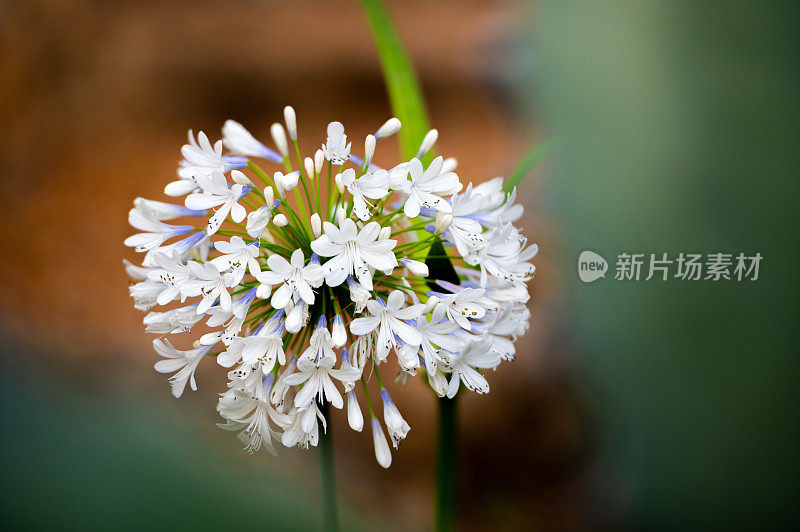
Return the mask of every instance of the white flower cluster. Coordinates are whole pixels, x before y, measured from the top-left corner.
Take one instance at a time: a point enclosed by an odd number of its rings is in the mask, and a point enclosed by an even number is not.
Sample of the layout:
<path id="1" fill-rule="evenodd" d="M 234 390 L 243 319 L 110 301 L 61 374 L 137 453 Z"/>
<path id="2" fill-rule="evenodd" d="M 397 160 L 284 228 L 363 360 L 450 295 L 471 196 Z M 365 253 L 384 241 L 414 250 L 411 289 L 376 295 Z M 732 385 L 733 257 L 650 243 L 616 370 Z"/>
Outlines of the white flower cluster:
<path id="1" fill-rule="evenodd" d="M 365 424 L 358 396 L 365 400 L 371 420 L 377 461 L 388 468 L 392 456 L 365 382 L 374 375 L 379 382 L 384 424 L 395 447 L 410 429 L 382 384 L 380 371 L 393 354 L 399 366 L 398 383 L 420 372 L 438 396 L 454 397 L 461 385 L 480 394 L 490 390 L 483 372 L 515 356 L 514 340 L 527 329 L 529 319 L 527 282 L 535 273 L 530 261 L 537 251 L 512 224 L 522 215 L 522 206 L 514 204 L 515 194 L 502 192 L 502 177 L 464 188 L 455 172 L 456 160 L 437 157 L 425 168 L 421 161 L 437 139 L 436 129 L 429 132 L 414 159 L 385 170 L 372 163 L 376 143 L 401 129 L 395 117 L 366 138 L 364 158 L 354 156 L 341 123 L 330 123 L 326 141 L 313 157 L 300 158 L 294 109 L 285 108 L 285 126 L 275 123 L 270 130 L 277 152 L 258 141 L 238 122 L 226 121 L 222 140 L 212 144 L 202 131 L 183 146 L 177 180 L 166 185 L 165 194 L 184 198 L 184 206 L 137 198 L 128 220 L 139 232 L 124 241 L 144 256 L 140 267 L 125 261 L 127 272 L 135 281 L 129 288 L 137 309 L 144 310 L 146 331 L 158 335 L 153 347 L 164 359 L 154 364 L 157 371 L 170 374 L 173 395 L 181 396 L 188 382 L 195 391 L 195 370 L 203 359 L 213 360 L 229 370 L 227 389 L 220 397 L 217 409 L 226 422 L 220 427 L 235 431 L 249 453 L 264 447 L 274 453 L 273 437 L 289 447 L 316 445 L 330 405 L 341 410 L 346 394 L 349 426 L 360 432 Z M 188 350 L 177 349 L 166 337 L 190 331 L 199 325 L 204 331 Z M 267 174 L 253 159 L 261 159 L 282 165 L 282 170 Z M 178 225 L 165 222 L 179 218 L 204 220 Z"/>

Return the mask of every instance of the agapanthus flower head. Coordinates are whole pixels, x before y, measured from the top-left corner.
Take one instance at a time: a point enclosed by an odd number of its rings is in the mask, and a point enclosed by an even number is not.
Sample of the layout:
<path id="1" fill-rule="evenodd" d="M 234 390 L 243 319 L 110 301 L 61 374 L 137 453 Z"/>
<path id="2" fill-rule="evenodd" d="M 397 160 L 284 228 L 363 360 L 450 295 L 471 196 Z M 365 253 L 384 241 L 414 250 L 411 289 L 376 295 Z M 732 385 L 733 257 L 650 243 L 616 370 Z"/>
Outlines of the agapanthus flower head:
<path id="1" fill-rule="evenodd" d="M 284 108 L 285 125 L 274 123 L 270 129 L 274 150 L 231 119 L 222 128 L 223 139 L 212 144 L 205 133 L 189 134 L 189 143 L 182 147 L 177 180 L 166 185 L 165 194 L 183 198 L 183 205 L 137 198 L 128 220 L 138 232 L 124 242 L 143 256 L 141 267 L 125 261 L 136 309 L 150 311 L 143 319 L 147 332 L 160 336 L 153 344 L 161 359 L 155 370 L 168 374 L 174 396 L 181 397 L 187 385 L 196 390 L 195 370 L 202 361 L 214 361 L 227 372 L 228 384 L 217 405 L 225 429 L 237 431 L 246 451 L 274 450 L 274 440 L 291 447 L 315 446 L 326 429 L 330 408 L 344 409 L 351 429 L 362 432 L 365 423 L 359 400 L 366 401 L 378 463 L 388 468 L 392 457 L 385 433 L 396 449 L 411 429 L 381 380 L 381 372 L 395 371 L 401 384 L 420 373 L 436 395 L 453 397 L 461 387 L 481 394 L 490 391 L 484 372 L 515 357 L 514 341 L 528 329 L 528 282 L 535 272 L 530 261 L 537 251 L 514 225 L 523 209 L 515 203 L 515 192 L 503 193 L 501 177 L 476 186 L 461 184 L 454 159 L 435 158 L 423 164 L 439 135 L 434 129 L 425 136 L 415 158 L 383 169 L 373 163 L 377 143 L 401 129 L 400 121 L 393 117 L 364 139 L 364 157 L 353 154 L 343 124 L 331 122 L 321 149 L 306 157 L 300 156 L 295 111 Z M 383 408 L 382 425 L 377 398 L 370 397 L 367 381 L 376 378 Z M 185 350 L 172 346 L 198 326 L 205 333 L 184 342 Z M 447 279 L 438 279 L 447 264 Z M 279 167 L 264 170 L 265 162 Z"/>

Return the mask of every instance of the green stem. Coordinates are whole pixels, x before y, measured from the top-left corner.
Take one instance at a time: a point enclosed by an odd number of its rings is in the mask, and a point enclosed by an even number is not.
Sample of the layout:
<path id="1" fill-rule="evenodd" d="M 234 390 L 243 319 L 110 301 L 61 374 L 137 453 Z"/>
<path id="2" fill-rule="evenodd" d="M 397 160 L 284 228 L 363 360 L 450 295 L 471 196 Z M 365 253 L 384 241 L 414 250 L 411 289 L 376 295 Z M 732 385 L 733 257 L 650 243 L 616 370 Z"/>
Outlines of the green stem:
<path id="1" fill-rule="evenodd" d="M 438 399 L 439 425 L 437 463 L 436 524 L 436 532 L 449 532 L 455 530 L 456 500 L 457 426 L 457 397 L 450 399 L 445 397 Z"/>
<path id="2" fill-rule="evenodd" d="M 331 418 L 329 415 L 329 404 L 325 403 L 319 406 L 322 413 L 327 422 L 326 432 L 322 434 L 319 441 L 321 478 L 323 497 L 323 517 L 325 530 L 329 532 L 339 531 L 338 514 L 336 495 L 335 476 Z"/>

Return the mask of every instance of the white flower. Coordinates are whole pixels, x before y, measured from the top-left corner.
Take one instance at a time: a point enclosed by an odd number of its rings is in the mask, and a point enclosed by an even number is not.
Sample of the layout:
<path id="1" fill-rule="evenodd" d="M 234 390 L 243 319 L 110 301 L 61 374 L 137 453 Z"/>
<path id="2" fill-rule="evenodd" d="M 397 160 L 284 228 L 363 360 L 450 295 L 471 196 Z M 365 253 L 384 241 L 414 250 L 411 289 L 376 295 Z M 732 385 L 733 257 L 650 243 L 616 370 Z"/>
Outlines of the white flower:
<path id="1" fill-rule="evenodd" d="M 299 447 L 308 448 L 309 444 L 316 447 L 319 439 L 319 433 L 318 420 L 322 422 L 323 426 L 323 431 L 326 427 L 326 420 L 315 403 L 311 402 L 306 406 L 302 408 L 296 408 L 290 418 L 290 424 L 286 429 L 282 436 L 282 442 L 285 447 Z"/>
<path id="2" fill-rule="evenodd" d="M 198 134 L 196 143 L 190 129 L 189 134 L 189 144 L 184 145 L 181 150 L 184 160 L 180 162 L 179 176 L 184 179 L 196 179 L 202 176 L 209 176 L 214 172 L 225 173 L 231 170 L 245 168 L 246 160 L 242 157 L 222 156 L 223 141 L 218 141 L 212 146 L 207 137 L 202 131 Z"/>
<path id="3" fill-rule="evenodd" d="M 368 290 L 351 277 L 347 277 L 347 282 L 349 290 L 349 295 L 351 300 L 355 305 L 354 314 L 360 314 L 366 306 L 367 301 L 371 298 L 370 290 Z"/>
<path id="4" fill-rule="evenodd" d="M 236 338 L 241 330 L 250 306 L 254 299 L 256 290 L 252 288 L 240 298 L 232 303 L 230 309 L 225 310 L 218 305 L 211 307 L 206 313 L 210 316 L 206 324 L 210 327 L 217 327 L 224 324 L 227 327 L 222 331 L 218 331 L 204 335 L 200 339 L 201 344 L 206 345 L 211 345 L 220 340 L 226 345 L 230 345 L 232 341 Z"/>
<path id="5" fill-rule="evenodd" d="M 167 196 L 185 196 L 183 206 L 137 197 L 128 219 L 137 232 L 124 242 L 142 254 L 139 265 L 124 261 L 135 308 L 148 311 L 143 320 L 147 332 L 161 336 L 153 345 L 165 358 L 156 364 L 157 371 L 174 373 L 169 379 L 176 397 L 189 385 L 196 389 L 194 374 L 200 359 L 214 350 L 216 362 L 227 369 L 228 383 L 216 406 L 224 421 L 218 426 L 236 432 L 248 453 L 264 447 L 273 453 L 276 436 L 285 446 L 315 447 L 327 425 L 320 406 L 329 403 L 341 410 L 347 393 L 347 419 L 352 430 L 363 431 L 364 421 L 357 394 L 363 393 L 369 409 L 378 464 L 388 468 L 392 459 L 383 424 L 395 447 L 411 430 L 383 386 L 380 373 L 395 371 L 395 382 L 404 385 L 422 369 L 428 384 L 439 397 L 455 395 L 462 385 L 483 394 L 490 389 L 482 372 L 516 356 L 515 341 L 529 326 L 527 281 L 535 271 L 530 261 L 537 251 L 512 224 L 522 216 L 522 206 L 515 205 L 516 191 L 504 193 L 502 177 L 462 191 L 453 158 L 436 157 L 426 170 L 421 162 L 439 136 L 435 128 L 426 134 L 415 158 L 384 169 L 373 163 L 379 141 L 401 128 L 396 117 L 363 139 L 364 154 L 354 154 L 341 122 L 329 123 L 324 145 L 312 154 L 300 152 L 294 108 L 284 108 L 285 124 L 274 122 L 269 129 L 277 151 L 268 148 L 237 122 L 226 121 L 222 140 L 212 144 L 206 135 L 189 133 L 176 180 L 165 187 Z M 443 281 L 428 249 L 444 239 L 444 258 L 454 266 L 455 278 Z M 374 373 L 380 385 L 384 420 L 376 419 L 367 388 L 359 389 Z M 195 347 L 187 351 L 177 350 L 162 336 L 197 330 L 198 322 L 203 330 L 187 342 Z M 422 304 L 416 295 L 427 291 L 431 281 L 441 286 Z M 393 350 L 399 367 L 383 367 Z M 264 163 L 284 163 L 279 167 L 260 167 Z M 263 195 L 254 182 L 264 182 Z"/>
<path id="6" fill-rule="evenodd" d="M 453 356 L 449 364 L 452 373 L 447 390 L 447 397 L 451 398 L 455 396 L 461 383 L 470 390 L 483 394 L 489 392 L 489 386 L 484 376 L 474 368 L 488 369 L 496 367 L 500 360 L 498 356 L 490 351 L 492 343 L 491 339 L 485 336 L 468 343 L 462 352 Z"/>
<path id="7" fill-rule="evenodd" d="M 176 398 L 181 396 L 188 382 L 192 390 L 197 390 L 194 373 L 200 361 L 210 350 L 212 346 L 203 346 L 186 351 L 177 350 L 168 340 L 155 339 L 153 343 L 155 351 L 166 359 L 156 362 L 154 366 L 155 370 L 161 373 L 176 372 L 169 380 L 173 394 Z"/>
<path id="8" fill-rule="evenodd" d="M 376 458 L 378 462 L 382 467 L 387 468 L 391 465 L 392 458 L 390 450 L 385 438 L 382 428 L 377 418 L 372 417 L 371 421 L 373 434 L 373 440 Z"/>
<path id="9" fill-rule="evenodd" d="M 405 438 L 410 428 L 408 424 L 403 418 L 396 406 L 393 402 L 388 392 L 385 388 L 381 388 L 380 392 L 384 408 L 384 421 L 394 446 L 397 450 L 400 440 Z"/>
<path id="10" fill-rule="evenodd" d="M 487 244 L 487 239 L 483 232 L 483 226 L 475 219 L 483 201 L 483 197 L 472 190 L 470 183 L 463 194 L 454 194 L 451 199 L 452 211 L 452 220 L 444 236 L 454 243 L 459 253 L 468 264 L 476 264 L 479 260 L 477 251 L 484 248 Z"/>
<path id="11" fill-rule="evenodd" d="M 222 275 L 217 267 L 211 263 L 200 264 L 194 261 L 190 261 L 187 266 L 194 277 L 182 285 L 181 290 L 182 294 L 189 297 L 200 296 L 204 297 L 196 309 L 199 314 L 203 314 L 212 306 L 216 299 L 220 298 L 220 307 L 226 311 L 231 309 L 232 300 L 228 288 L 234 286 L 232 274 L 226 274 Z"/>
<path id="12" fill-rule="evenodd" d="M 326 282 L 331 286 L 338 286 L 346 280 L 348 275 L 354 275 L 367 290 L 373 290 L 372 277 L 368 266 L 383 271 L 397 266 L 397 260 L 392 250 L 398 242 L 391 239 L 376 241 L 382 228 L 377 222 L 367 223 L 359 233 L 354 221 L 348 218 L 341 225 L 341 229 L 328 222 L 324 222 L 324 232 L 322 236 L 311 243 L 312 250 L 320 256 L 331 257 L 323 266 Z"/>
<path id="13" fill-rule="evenodd" d="M 404 204 L 404 214 L 410 218 L 416 218 L 420 213 L 420 209 L 423 207 L 449 213 L 452 209 L 450 205 L 442 196 L 452 194 L 461 188 L 457 175 L 451 171 L 440 175 L 444 159 L 440 156 L 431 162 L 427 170 L 423 171 L 422 163 L 417 158 L 413 159 L 405 167 L 397 168 L 391 172 L 391 187 L 408 195 Z"/>
<path id="14" fill-rule="evenodd" d="M 281 365 L 286 364 L 282 338 L 284 331 L 283 323 L 276 324 L 270 321 L 263 325 L 251 336 L 235 338 L 226 351 L 219 354 L 216 362 L 225 367 L 229 367 L 241 360 L 245 364 L 253 364 L 260 362 L 263 370 L 266 374 L 271 371 L 276 361 Z"/>
<path id="15" fill-rule="evenodd" d="M 158 312 L 152 311 L 145 316 L 143 322 L 146 327 L 146 332 L 159 335 L 168 334 L 175 334 L 190 331 L 193 326 L 205 316 L 196 312 L 197 303 L 183 307 L 163 312 Z"/>
<path id="16" fill-rule="evenodd" d="M 167 224 L 161 221 L 162 217 L 149 203 L 140 200 L 129 213 L 129 225 L 144 232 L 127 237 L 123 243 L 127 246 L 134 247 L 136 252 L 143 252 L 153 250 L 171 238 L 191 232 L 194 227 L 186 225 L 175 226 Z"/>
<path id="17" fill-rule="evenodd" d="M 221 241 L 215 242 L 214 247 L 221 255 L 209 261 L 217 267 L 220 272 L 231 270 L 232 278 L 232 284 L 236 285 L 241 282 L 248 268 L 253 276 L 260 274 L 260 267 L 256 258 L 259 254 L 259 248 L 257 242 L 246 244 L 242 238 L 238 236 L 232 236 L 229 242 Z"/>
<path id="18" fill-rule="evenodd" d="M 353 207 L 353 211 L 360 220 L 365 221 L 369 220 L 370 216 L 369 208 L 374 206 L 365 199 L 383 199 L 388 193 L 389 176 L 387 171 L 383 170 L 367 173 L 356 179 L 355 171 L 351 168 L 341 174 L 341 183 L 351 194 L 354 202 Z"/>
<path id="19" fill-rule="evenodd" d="M 350 325 L 350 330 L 354 335 L 362 336 L 378 328 L 378 333 L 376 355 L 379 362 L 385 360 L 392 348 L 398 348 L 397 337 L 407 344 L 418 345 L 422 342 L 422 337 L 416 329 L 402 320 L 419 318 L 424 307 L 421 303 L 402 308 L 406 298 L 400 290 L 394 290 L 389 295 L 385 304 L 381 301 L 371 300 L 367 302 L 367 309 L 372 316 L 354 319 Z"/>
<path id="20" fill-rule="evenodd" d="M 143 266 L 148 267 L 156 267 L 157 265 L 155 258 L 158 254 L 162 254 L 166 256 L 172 256 L 177 253 L 184 260 L 190 252 L 197 252 L 198 256 L 202 255 L 202 251 L 207 245 L 209 241 L 205 232 L 199 231 L 171 244 L 154 248 L 147 252 L 142 262 Z"/>
<path id="21" fill-rule="evenodd" d="M 274 162 L 279 163 L 283 161 L 283 157 L 254 138 L 247 129 L 239 123 L 232 120 L 227 120 L 224 124 L 222 129 L 223 137 L 222 141 L 229 150 L 236 155 L 258 157 L 270 160 Z"/>
<path id="22" fill-rule="evenodd" d="M 289 303 L 285 309 L 287 313 L 285 324 L 288 333 L 295 334 L 301 330 L 305 326 L 308 321 L 309 315 L 309 306 L 302 299 L 295 304 Z"/>
<path id="23" fill-rule="evenodd" d="M 338 122 L 331 122 L 327 128 L 327 139 L 326 144 L 321 145 L 326 159 L 330 161 L 334 164 L 342 164 L 347 161 L 350 153 L 351 143 L 347 143 L 347 137 L 344 133 L 344 128 L 342 124 Z"/>
<path id="24" fill-rule="evenodd" d="M 173 252 L 172 258 L 161 253 L 154 254 L 154 259 L 160 268 L 151 269 L 148 273 L 148 279 L 154 282 L 162 283 L 165 287 L 158 296 L 156 301 L 160 305 L 165 305 L 179 297 L 181 293 L 181 288 L 190 278 L 190 274 L 186 265 L 184 265 L 178 254 Z"/>
<path id="25" fill-rule="evenodd" d="M 305 264 L 304 255 L 301 249 L 293 250 L 290 261 L 279 255 L 273 254 L 266 261 L 271 271 L 264 271 L 254 274 L 260 283 L 271 286 L 281 285 L 272 295 L 271 303 L 274 308 L 285 308 L 292 299 L 296 303 L 300 298 L 309 305 L 314 304 L 315 298 L 312 285 L 322 279 L 323 273 L 319 265 L 313 263 Z"/>
<path id="26" fill-rule="evenodd" d="M 327 319 L 322 315 L 319 320 L 316 328 L 309 341 L 309 345 L 300 357 L 316 363 L 318 361 L 324 358 L 329 358 L 335 360 L 335 354 L 333 348 L 334 347 L 331 335 L 327 328 Z"/>
<path id="27" fill-rule="evenodd" d="M 287 427 L 291 421 L 288 416 L 277 411 L 272 407 L 267 399 L 274 375 L 270 374 L 263 378 L 261 386 L 255 386 L 252 393 L 242 389 L 234 388 L 225 393 L 219 400 L 217 409 L 221 416 L 228 421 L 224 424 L 217 424 L 221 428 L 227 430 L 241 430 L 238 437 L 245 446 L 244 450 L 249 454 L 256 452 L 261 449 L 262 445 L 273 455 L 277 454 L 271 442 L 273 431 L 270 426 L 270 421 L 282 428 Z"/>
<path id="28" fill-rule="evenodd" d="M 134 202 L 135 207 L 141 209 L 143 205 L 150 209 L 158 220 L 168 220 L 183 217 L 192 217 L 205 216 L 207 211 L 189 209 L 182 205 L 179 205 L 141 198 L 136 198 Z"/>
<path id="29" fill-rule="evenodd" d="M 462 340 L 452 334 L 459 329 L 459 325 L 453 321 L 445 319 L 446 307 L 437 305 L 433 312 L 429 321 L 424 315 L 417 318 L 415 322 L 416 328 L 420 335 L 421 341 L 419 345 L 404 344 L 398 355 L 401 360 L 401 366 L 410 373 L 414 374 L 419 365 L 418 356 L 419 351 L 422 351 L 427 373 L 435 373 L 439 363 L 445 361 L 442 350 L 448 353 L 459 352 L 463 346 Z"/>
<path id="30" fill-rule="evenodd" d="M 313 402 L 315 396 L 319 402 L 327 401 L 337 409 L 342 409 L 343 401 L 340 393 L 333 382 L 333 379 L 341 380 L 351 380 L 358 371 L 354 369 L 347 370 L 333 369 L 335 358 L 326 356 L 315 362 L 303 356 L 297 362 L 297 372 L 287 377 L 286 382 L 291 385 L 299 385 L 305 383 L 300 391 L 295 395 L 294 405 L 299 408 L 305 407 Z"/>
<path id="31" fill-rule="evenodd" d="M 485 286 L 489 274 L 498 278 L 520 284 L 530 279 L 535 271 L 535 267 L 528 262 L 538 253 L 538 247 L 535 243 L 526 248 L 527 239 L 522 236 L 510 223 L 492 230 L 488 245 L 478 252 L 479 257 L 478 262 L 481 269 L 481 285 Z"/>
<path id="32" fill-rule="evenodd" d="M 198 176 L 197 181 L 202 189 L 202 193 L 194 193 L 187 196 L 185 203 L 188 208 L 195 209 L 207 209 L 215 207 L 219 207 L 213 216 L 209 219 L 206 230 L 208 235 L 213 235 L 226 219 L 230 212 L 233 222 L 239 223 L 246 218 L 246 210 L 236 202 L 247 193 L 241 184 L 234 184 L 229 186 L 223 174 L 218 171 L 206 176 Z"/>
<path id="33" fill-rule="evenodd" d="M 355 386 L 357 380 L 361 378 L 363 367 L 360 367 L 357 359 L 355 367 L 352 363 L 347 349 L 342 349 L 341 354 L 342 360 L 340 368 L 345 376 L 342 380 L 343 385 L 346 392 L 350 392 Z"/>
<path id="34" fill-rule="evenodd" d="M 463 288 L 441 281 L 440 280 L 439 284 L 446 287 L 451 290 L 456 290 L 456 293 L 448 294 L 436 292 L 430 292 L 440 298 L 436 308 L 443 308 L 446 312 L 448 318 L 456 323 L 462 328 L 468 331 L 471 330 L 471 326 L 470 319 L 480 319 L 485 315 L 486 309 L 479 302 L 485 293 L 485 289 Z"/>

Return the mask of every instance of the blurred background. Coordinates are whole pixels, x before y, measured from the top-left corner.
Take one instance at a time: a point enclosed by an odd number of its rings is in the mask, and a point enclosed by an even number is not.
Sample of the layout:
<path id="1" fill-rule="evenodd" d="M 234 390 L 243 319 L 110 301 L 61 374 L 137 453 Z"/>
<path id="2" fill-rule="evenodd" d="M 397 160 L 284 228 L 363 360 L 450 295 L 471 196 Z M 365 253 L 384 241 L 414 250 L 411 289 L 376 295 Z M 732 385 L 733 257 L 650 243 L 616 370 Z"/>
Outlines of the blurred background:
<path id="1" fill-rule="evenodd" d="M 495 529 L 788 528 L 796 524 L 800 473 L 797 390 L 800 368 L 794 334 L 799 313 L 796 278 L 800 120 L 800 53 L 797 41 L 800 8 L 794 3 L 538 2 L 405 0 L 387 2 L 422 82 L 440 153 L 458 158 L 461 180 L 478 182 L 509 173 L 531 147 L 558 135 L 559 151 L 524 180 L 519 197 L 526 207 L 523 229 L 539 246 L 530 332 L 520 340 L 517 360 L 491 374 L 489 396 L 464 396 L 460 413 L 459 529 Z M 0 3 L 0 206 L 0 296 L 0 403 L 3 409 L 0 516 L 6 528 L 219 528 L 316 529 L 320 523 L 317 453 L 280 448 L 280 457 L 243 455 L 238 441 L 216 427 L 216 394 L 224 388 L 224 371 L 209 363 L 198 370 L 199 390 L 174 401 L 162 376 L 151 369 L 156 357 L 129 298 L 121 258 L 133 256 L 122 244 L 133 197 L 157 198 L 175 170 L 188 128 L 217 136 L 224 120 L 233 117 L 263 139 L 288 103 L 297 109 L 302 149 L 308 152 L 324 141 L 325 124 L 340 119 L 352 138 L 362 138 L 391 115 L 367 24 L 356 0 L 236 1 L 225 2 L 36 0 Z M 375 464 L 370 434 L 350 432 L 342 415 L 333 421 L 344 529 L 427 530 L 431 521 L 436 401 L 414 381 L 392 396 L 413 428 L 387 472 Z M 577 281 L 577 255 L 590 248 L 610 258 L 622 252 L 760 252 L 764 259 L 757 283 Z M 396 160 L 396 144 L 380 150 L 376 162 Z"/>

